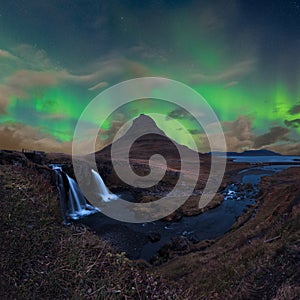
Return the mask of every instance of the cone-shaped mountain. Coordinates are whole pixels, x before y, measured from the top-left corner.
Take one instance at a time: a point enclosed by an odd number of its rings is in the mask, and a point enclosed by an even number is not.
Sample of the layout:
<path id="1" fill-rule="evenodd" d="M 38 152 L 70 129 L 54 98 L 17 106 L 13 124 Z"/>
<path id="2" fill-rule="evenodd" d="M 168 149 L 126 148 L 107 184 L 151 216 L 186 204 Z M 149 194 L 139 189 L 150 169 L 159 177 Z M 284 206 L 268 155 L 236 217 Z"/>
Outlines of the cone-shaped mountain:
<path id="1" fill-rule="evenodd" d="M 167 161 L 176 160 L 180 160 L 180 157 L 178 149 L 187 156 L 194 154 L 195 156 L 195 152 L 187 147 L 178 143 L 171 139 L 158 127 L 153 119 L 146 115 L 142 114 L 134 120 L 131 126 L 124 135 L 114 142 L 114 148 L 117 150 L 114 154 L 120 157 L 124 157 L 126 151 L 124 145 L 128 144 L 128 140 L 130 140 L 134 137 L 138 137 L 132 144 L 130 148 L 130 159 L 137 160 L 141 159 L 143 160 L 148 159 L 155 154 L 161 154 Z M 111 149 L 112 145 L 108 145 L 108 146 L 98 152 L 97 151 L 97 156 L 109 158 L 111 157 Z M 145 129 L 150 133 L 146 133 Z"/>

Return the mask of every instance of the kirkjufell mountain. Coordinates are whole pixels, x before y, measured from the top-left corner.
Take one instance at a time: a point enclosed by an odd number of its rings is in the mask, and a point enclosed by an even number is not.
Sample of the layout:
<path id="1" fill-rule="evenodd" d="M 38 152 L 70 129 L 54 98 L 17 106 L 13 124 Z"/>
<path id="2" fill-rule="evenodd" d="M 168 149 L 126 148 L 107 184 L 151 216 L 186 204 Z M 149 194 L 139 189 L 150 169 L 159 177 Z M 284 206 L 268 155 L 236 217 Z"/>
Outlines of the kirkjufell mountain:
<path id="1" fill-rule="evenodd" d="M 116 154 L 123 158 L 125 151 L 125 146 L 132 137 L 137 136 L 138 137 L 131 146 L 130 151 L 130 159 L 135 160 L 148 160 L 153 154 L 160 154 L 165 158 L 167 162 L 174 166 L 178 164 L 180 157 L 178 149 L 188 157 L 198 157 L 202 160 L 209 160 L 207 156 L 197 153 L 186 146 L 179 144 L 170 138 L 160 129 L 152 118 L 146 115 L 142 114 L 134 120 L 131 126 L 125 134 L 117 140 L 115 142 L 114 146 L 116 150 Z M 96 157 L 106 158 L 111 159 L 111 150 L 112 146 L 111 144 L 96 153 Z M 144 134 L 146 128 L 150 133 Z"/>

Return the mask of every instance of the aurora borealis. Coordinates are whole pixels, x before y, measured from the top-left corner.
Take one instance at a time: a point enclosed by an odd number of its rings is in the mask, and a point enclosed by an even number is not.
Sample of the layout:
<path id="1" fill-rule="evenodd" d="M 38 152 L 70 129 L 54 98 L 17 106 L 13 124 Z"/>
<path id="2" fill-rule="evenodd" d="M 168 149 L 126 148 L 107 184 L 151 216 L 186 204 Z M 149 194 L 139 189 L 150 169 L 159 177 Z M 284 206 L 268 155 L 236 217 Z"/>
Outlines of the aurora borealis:
<path id="1" fill-rule="evenodd" d="M 2 3 L 0 9 L 0 129 L 1 148 L 16 149 L 26 148 L 49 151 L 70 152 L 74 127 L 82 111 L 91 100 L 104 89 L 124 80 L 146 76 L 160 76 L 180 81 L 190 86 L 202 95 L 214 109 L 223 125 L 229 151 L 266 148 L 286 154 L 300 154 L 300 1 L 191 1 L 161 0 L 145 1 L 131 0 L 125 1 L 67 0 L 59 1 L 15 0 Z M 160 127 L 179 142 L 184 144 L 187 137 L 179 130 L 168 127 L 168 118 L 174 118 L 180 121 L 199 143 L 200 151 L 207 151 L 201 143 L 202 132 L 182 111 L 162 104 L 148 105 L 146 99 L 142 105 L 129 105 L 110 118 L 102 129 L 103 146 L 111 141 L 115 133 L 125 121 L 141 113 L 158 112 L 166 115 L 165 121 L 157 120 Z"/>

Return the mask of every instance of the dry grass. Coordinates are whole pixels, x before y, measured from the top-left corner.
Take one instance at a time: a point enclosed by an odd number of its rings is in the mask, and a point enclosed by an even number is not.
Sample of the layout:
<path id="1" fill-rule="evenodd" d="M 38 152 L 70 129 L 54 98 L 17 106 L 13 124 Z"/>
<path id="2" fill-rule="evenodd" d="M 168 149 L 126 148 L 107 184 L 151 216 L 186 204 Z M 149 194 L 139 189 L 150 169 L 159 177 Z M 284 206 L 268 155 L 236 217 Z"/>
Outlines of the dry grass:
<path id="1" fill-rule="evenodd" d="M 2 202 L 0 225 L 1 238 L 0 253 L 0 299 L 181 299 L 188 298 L 188 292 L 183 290 L 176 284 L 167 282 L 159 276 L 154 276 L 150 270 L 146 270 L 134 262 L 128 260 L 123 253 L 117 253 L 107 244 L 103 242 L 95 235 L 82 226 L 63 227 L 59 212 L 56 189 L 51 185 L 49 177 L 38 174 L 35 170 L 8 165 L 0 165 L 0 195 Z"/>
<path id="2" fill-rule="evenodd" d="M 295 169 L 270 177 L 265 178 L 262 187 L 263 192 L 258 205 L 256 215 L 241 227 L 237 226 L 223 237 L 216 240 L 211 246 L 203 247 L 203 242 L 193 246 L 192 252 L 183 256 L 174 255 L 173 259 L 166 264 L 160 267 L 160 271 L 171 280 L 181 280 L 185 286 L 192 288 L 199 299 L 300 299 L 300 293 L 300 201 L 299 172 Z"/>
<path id="3" fill-rule="evenodd" d="M 107 244 L 103 242 L 95 235 L 82 226 L 63 227 L 61 218 L 56 189 L 51 185 L 49 174 L 41 175 L 34 169 L 20 166 L 0 165 L 0 197 L 2 201 L 0 216 L 0 299 L 227 299 L 300 299 L 299 285 L 300 235 L 300 178 L 299 169 L 289 170 L 275 176 L 268 177 L 264 180 L 256 214 L 253 218 L 241 218 L 229 233 L 213 242 L 204 242 L 190 246 L 191 253 L 174 253 L 169 262 L 154 268 L 147 268 L 140 263 L 128 260 L 123 253 L 117 253 Z"/>

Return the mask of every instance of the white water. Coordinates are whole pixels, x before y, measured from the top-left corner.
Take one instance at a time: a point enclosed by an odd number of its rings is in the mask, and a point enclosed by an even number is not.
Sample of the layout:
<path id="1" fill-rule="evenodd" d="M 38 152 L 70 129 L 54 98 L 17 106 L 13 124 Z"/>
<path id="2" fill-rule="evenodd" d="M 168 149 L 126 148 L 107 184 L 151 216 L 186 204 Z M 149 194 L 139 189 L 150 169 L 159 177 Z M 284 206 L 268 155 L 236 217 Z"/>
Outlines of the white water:
<path id="1" fill-rule="evenodd" d="M 117 195 L 110 193 L 103 180 L 99 173 L 92 169 L 92 173 L 95 180 L 97 190 L 97 194 L 99 194 L 99 195 L 104 202 L 108 202 L 112 200 L 114 200 L 118 198 Z"/>
<path id="2" fill-rule="evenodd" d="M 58 177 L 57 186 L 59 190 L 63 218 L 67 223 L 67 218 L 76 220 L 95 213 L 101 211 L 96 207 L 87 203 L 86 199 L 76 181 L 63 171 L 61 165 L 51 164 L 50 167 L 56 172 Z M 96 190 L 96 194 L 100 197 L 103 202 L 108 202 L 112 200 L 119 199 L 117 195 L 110 193 L 99 173 L 92 169 L 92 175 L 94 179 L 94 187 Z M 63 178 L 65 175 L 68 182 L 68 185 L 65 184 Z"/>
<path id="3" fill-rule="evenodd" d="M 84 196 L 75 180 L 70 177 L 70 176 L 66 175 L 68 180 L 69 186 L 70 188 L 68 192 L 69 206 L 68 212 L 67 213 L 70 218 L 74 219 L 78 219 L 85 216 L 92 214 L 98 211 L 99 211 L 96 207 L 89 205 L 86 201 Z"/>
<path id="4" fill-rule="evenodd" d="M 62 167 L 58 165 L 52 164 L 48 165 L 52 168 L 52 170 L 62 171 Z"/>

